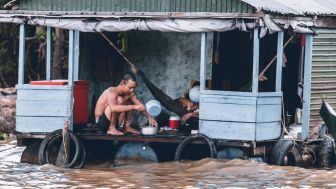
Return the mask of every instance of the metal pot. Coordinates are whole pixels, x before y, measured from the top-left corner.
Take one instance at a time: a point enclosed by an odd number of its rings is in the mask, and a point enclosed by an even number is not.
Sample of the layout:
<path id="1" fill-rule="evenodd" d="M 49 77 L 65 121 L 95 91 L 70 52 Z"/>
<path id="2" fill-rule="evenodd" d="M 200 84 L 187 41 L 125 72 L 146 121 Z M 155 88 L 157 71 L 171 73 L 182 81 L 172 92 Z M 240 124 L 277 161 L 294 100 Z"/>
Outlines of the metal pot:
<path id="1" fill-rule="evenodd" d="M 141 130 L 141 134 L 144 135 L 156 135 L 158 130 L 158 128 L 156 127 L 142 127 Z"/>

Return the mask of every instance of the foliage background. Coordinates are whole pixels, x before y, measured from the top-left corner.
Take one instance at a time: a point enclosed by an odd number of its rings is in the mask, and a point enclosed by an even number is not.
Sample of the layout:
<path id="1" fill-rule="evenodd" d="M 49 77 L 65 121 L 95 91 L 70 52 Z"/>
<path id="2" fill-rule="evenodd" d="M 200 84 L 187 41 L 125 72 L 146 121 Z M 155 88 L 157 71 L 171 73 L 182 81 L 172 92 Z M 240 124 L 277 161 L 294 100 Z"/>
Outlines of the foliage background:
<path id="1" fill-rule="evenodd" d="M 14 87 L 17 82 L 18 74 L 17 76 L 19 52 L 19 24 L 0 23 L 0 88 Z M 25 25 L 25 59 L 24 74 L 26 83 L 32 80 L 41 80 L 45 79 L 46 45 L 46 36 L 45 27 Z M 67 45 L 68 47 L 67 31 L 60 29 L 52 29 L 52 66 L 53 68 L 52 79 L 67 79 Z M 8 0 L 0 0 L 0 8 L 1 10 Z"/>
<path id="2" fill-rule="evenodd" d="M 6 24 L 0 23 L 0 87 L 5 87 L 14 86 L 17 81 L 18 51 L 18 33 L 19 29 L 18 25 L 12 24 Z M 3 9 L 4 4 L 8 2 L 4 0 L 0 0 L 0 8 Z"/>

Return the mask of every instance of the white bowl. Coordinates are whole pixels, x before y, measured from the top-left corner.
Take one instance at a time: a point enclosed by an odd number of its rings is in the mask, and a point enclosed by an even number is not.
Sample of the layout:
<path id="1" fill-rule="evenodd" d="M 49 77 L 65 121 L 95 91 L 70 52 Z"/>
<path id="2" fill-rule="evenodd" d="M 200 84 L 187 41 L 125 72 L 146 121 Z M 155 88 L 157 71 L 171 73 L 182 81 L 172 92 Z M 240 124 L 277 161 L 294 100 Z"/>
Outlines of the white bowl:
<path id="1" fill-rule="evenodd" d="M 141 130 L 141 134 L 144 135 L 153 135 L 157 134 L 158 128 L 156 127 L 142 127 Z"/>

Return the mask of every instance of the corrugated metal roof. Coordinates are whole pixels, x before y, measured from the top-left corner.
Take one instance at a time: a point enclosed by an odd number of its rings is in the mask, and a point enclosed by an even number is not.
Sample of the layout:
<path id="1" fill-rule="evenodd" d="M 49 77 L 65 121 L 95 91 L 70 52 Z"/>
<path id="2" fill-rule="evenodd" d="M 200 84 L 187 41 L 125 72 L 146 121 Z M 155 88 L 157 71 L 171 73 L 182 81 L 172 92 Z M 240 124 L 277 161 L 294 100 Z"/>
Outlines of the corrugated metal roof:
<path id="1" fill-rule="evenodd" d="M 254 7 L 259 11 L 266 11 L 283 14 L 306 15 L 335 15 L 336 13 L 336 0 L 242 0 L 242 1 L 247 3 Z"/>
<path id="2" fill-rule="evenodd" d="M 43 11 L 90 11 L 99 13 L 102 12 L 182 12 L 210 12 L 237 13 L 253 13 L 254 9 L 253 7 L 239 0 L 20 0 L 20 10 Z"/>

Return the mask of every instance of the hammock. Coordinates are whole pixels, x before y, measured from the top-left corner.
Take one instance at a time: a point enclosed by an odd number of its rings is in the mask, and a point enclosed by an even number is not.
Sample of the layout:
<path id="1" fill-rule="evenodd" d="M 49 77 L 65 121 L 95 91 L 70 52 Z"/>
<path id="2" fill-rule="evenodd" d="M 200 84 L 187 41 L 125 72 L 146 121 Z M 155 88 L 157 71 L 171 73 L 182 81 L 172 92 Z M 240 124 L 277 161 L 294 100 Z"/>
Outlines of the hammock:
<path id="1" fill-rule="evenodd" d="M 123 54 L 101 31 L 100 33 L 108 42 L 124 59 L 130 66 L 133 73 L 141 76 L 141 78 L 144 82 L 152 94 L 166 109 L 175 113 L 181 117 L 186 114 L 188 113 L 181 105 L 174 101 L 171 97 L 166 94 L 156 86 L 146 77 L 144 73 L 140 70 L 123 55 Z M 195 120 L 191 118 L 188 120 L 188 123 L 190 119 Z"/>
<path id="2" fill-rule="evenodd" d="M 146 77 L 143 72 L 139 70 L 138 74 L 139 74 L 146 85 L 154 97 L 168 110 L 174 112 L 181 117 L 186 114 L 188 113 L 184 108 L 161 90 L 156 86 L 147 78 Z"/>

